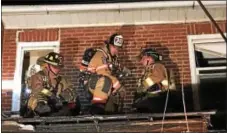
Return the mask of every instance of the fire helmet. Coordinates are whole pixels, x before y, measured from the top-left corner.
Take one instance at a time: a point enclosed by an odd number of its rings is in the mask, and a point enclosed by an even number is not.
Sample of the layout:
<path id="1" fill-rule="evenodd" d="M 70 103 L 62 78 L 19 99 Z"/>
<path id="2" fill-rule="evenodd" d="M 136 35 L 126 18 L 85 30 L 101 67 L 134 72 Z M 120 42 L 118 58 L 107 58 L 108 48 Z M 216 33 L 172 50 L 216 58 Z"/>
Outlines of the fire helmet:
<path id="1" fill-rule="evenodd" d="M 60 54 L 55 52 L 51 52 L 49 53 L 45 56 L 43 61 L 48 64 L 58 67 L 61 67 L 59 68 L 64 67 L 63 62 L 63 56 Z"/>
<path id="2" fill-rule="evenodd" d="M 159 61 L 162 60 L 162 56 L 155 50 L 151 48 L 145 48 L 147 49 L 143 49 L 139 55 L 139 56 L 136 57 L 139 59 L 140 59 L 144 56 L 151 56 L 155 61 Z"/>
<path id="3" fill-rule="evenodd" d="M 111 44 L 118 47 L 122 47 L 123 43 L 123 36 L 119 34 L 115 33 L 114 35 L 113 33 L 110 37 L 108 42 L 106 43 Z"/>

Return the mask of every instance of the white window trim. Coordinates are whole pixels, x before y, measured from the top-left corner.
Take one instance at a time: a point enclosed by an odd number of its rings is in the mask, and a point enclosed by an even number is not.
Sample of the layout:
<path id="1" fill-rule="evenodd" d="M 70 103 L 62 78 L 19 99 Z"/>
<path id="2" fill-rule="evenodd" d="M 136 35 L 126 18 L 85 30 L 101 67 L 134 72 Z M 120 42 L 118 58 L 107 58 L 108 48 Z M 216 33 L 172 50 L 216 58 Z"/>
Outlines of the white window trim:
<path id="1" fill-rule="evenodd" d="M 123 10 L 132 9 L 151 8 L 155 8 L 174 7 L 189 7 L 193 5 L 195 6 L 199 6 L 198 2 L 188 1 L 160 1 L 156 2 L 139 2 L 123 3 L 125 2 L 119 3 L 112 3 L 92 4 L 80 4 L 78 7 L 78 4 L 68 5 L 44 5 L 24 6 L 2 6 L 2 12 L 5 13 L 29 13 L 31 14 L 33 12 L 47 12 L 52 13 L 50 12 L 55 12 L 84 11 L 104 10 Z M 212 7 L 213 6 L 226 6 L 226 2 L 222 1 L 203 1 L 203 4 L 206 6 Z"/>
<path id="2" fill-rule="evenodd" d="M 187 36 L 188 42 L 188 48 L 190 64 L 191 78 L 191 83 L 193 86 L 192 85 L 193 97 L 194 109 L 196 110 L 200 110 L 200 107 L 198 103 L 199 101 L 198 84 L 199 83 L 200 83 L 198 76 L 199 70 L 203 70 L 220 69 L 227 68 L 225 67 L 211 67 L 204 69 L 206 68 L 196 68 L 195 57 L 194 49 L 195 51 L 194 44 L 197 43 L 202 43 L 219 42 L 224 42 L 224 40 L 220 34 L 205 34 L 203 35 L 189 35 Z M 226 32 L 225 35 L 226 37 Z"/>
<path id="3" fill-rule="evenodd" d="M 2 80 L 2 84 L 1 82 L 2 86 L 2 91 L 12 91 L 13 87 L 14 88 L 13 84 L 14 86 L 14 80 Z"/>
<path id="4" fill-rule="evenodd" d="M 21 82 L 22 68 L 24 56 L 24 51 L 33 50 L 42 50 L 51 49 L 56 52 L 59 52 L 60 46 L 60 42 L 58 41 L 48 41 L 46 42 L 17 42 L 17 46 L 16 61 L 15 71 L 14 78 L 13 90 L 12 97 L 12 106 L 11 110 L 14 111 L 19 111 L 20 107 L 20 103 L 21 97 L 20 98 L 21 92 Z"/>

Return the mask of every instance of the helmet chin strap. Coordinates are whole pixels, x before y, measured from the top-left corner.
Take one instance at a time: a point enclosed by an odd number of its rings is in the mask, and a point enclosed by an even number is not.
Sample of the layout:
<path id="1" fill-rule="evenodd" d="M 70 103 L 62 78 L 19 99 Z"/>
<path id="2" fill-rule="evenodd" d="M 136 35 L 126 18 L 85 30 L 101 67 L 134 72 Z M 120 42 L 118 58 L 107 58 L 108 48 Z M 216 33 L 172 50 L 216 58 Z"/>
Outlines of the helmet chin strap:
<path id="1" fill-rule="evenodd" d="M 146 64 L 147 66 L 150 65 L 150 61 L 151 60 L 147 59 L 147 63 Z"/>
<path id="2" fill-rule="evenodd" d="M 151 65 L 153 64 L 150 59 L 147 59 L 146 66 Z"/>
<path id="3" fill-rule="evenodd" d="M 54 74 L 55 76 L 58 75 L 54 72 L 52 70 L 49 64 L 48 65 L 48 69 L 49 67 L 48 72 L 48 76 L 50 73 L 50 72 Z"/>
<path id="4" fill-rule="evenodd" d="M 110 48 L 110 44 L 106 44 L 107 50 L 111 57 L 113 57 L 113 55 L 111 53 Z"/>

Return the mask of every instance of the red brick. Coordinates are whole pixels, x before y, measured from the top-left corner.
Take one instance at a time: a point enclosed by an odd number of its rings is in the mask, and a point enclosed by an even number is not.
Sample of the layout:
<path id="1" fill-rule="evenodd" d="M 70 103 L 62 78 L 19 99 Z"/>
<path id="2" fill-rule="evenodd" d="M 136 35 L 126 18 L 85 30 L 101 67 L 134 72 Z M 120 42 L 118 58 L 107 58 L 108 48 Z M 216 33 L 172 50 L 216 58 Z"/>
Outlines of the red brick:
<path id="1" fill-rule="evenodd" d="M 12 95 L 12 91 L 10 91 L 2 90 L 2 95 L 1 93 L 2 99 L 2 110 L 4 111 L 11 110 L 11 103 Z"/>
<path id="2" fill-rule="evenodd" d="M 211 27 L 210 23 L 204 23 L 200 24 L 201 23 L 197 24 L 196 23 L 195 30 L 196 28 L 196 33 L 199 34 L 208 34 L 212 33 Z"/>
<path id="3" fill-rule="evenodd" d="M 225 32 L 226 32 L 226 22 L 223 22 L 222 25 L 222 31 Z"/>

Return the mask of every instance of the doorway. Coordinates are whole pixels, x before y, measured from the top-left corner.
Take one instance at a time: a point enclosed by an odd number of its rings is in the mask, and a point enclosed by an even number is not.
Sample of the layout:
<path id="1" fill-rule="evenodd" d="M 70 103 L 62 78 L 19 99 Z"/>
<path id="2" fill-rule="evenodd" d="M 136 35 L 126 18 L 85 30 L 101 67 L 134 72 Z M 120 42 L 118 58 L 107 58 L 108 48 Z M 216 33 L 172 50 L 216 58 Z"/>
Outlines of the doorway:
<path id="1" fill-rule="evenodd" d="M 14 77 L 14 85 L 12 99 L 12 111 L 19 111 L 21 102 L 21 95 L 25 90 L 25 76 L 27 69 L 28 71 L 29 66 L 35 64 L 37 59 L 42 56 L 47 54 L 47 53 L 52 51 L 57 52 L 59 52 L 60 42 L 58 41 L 53 41 L 49 42 L 18 42 L 17 45 L 16 65 L 16 67 Z"/>

